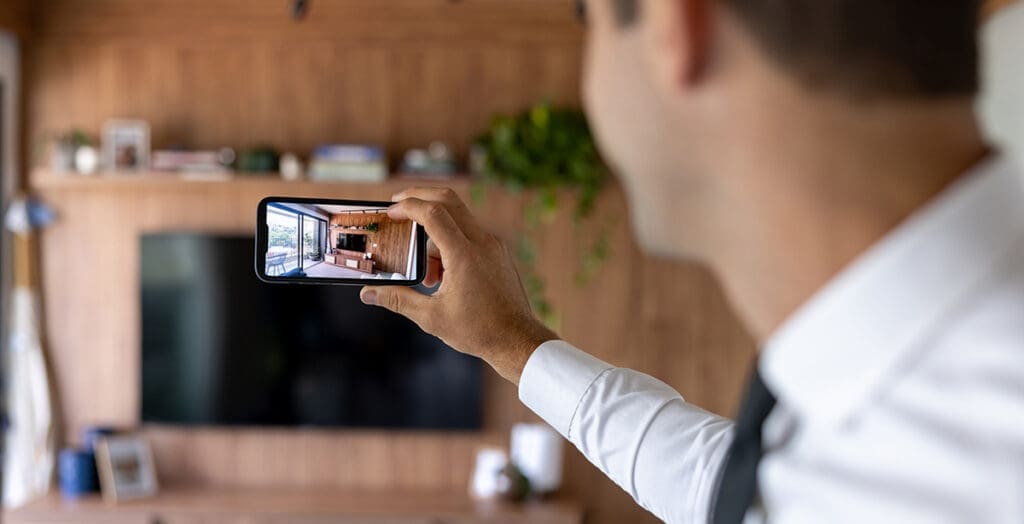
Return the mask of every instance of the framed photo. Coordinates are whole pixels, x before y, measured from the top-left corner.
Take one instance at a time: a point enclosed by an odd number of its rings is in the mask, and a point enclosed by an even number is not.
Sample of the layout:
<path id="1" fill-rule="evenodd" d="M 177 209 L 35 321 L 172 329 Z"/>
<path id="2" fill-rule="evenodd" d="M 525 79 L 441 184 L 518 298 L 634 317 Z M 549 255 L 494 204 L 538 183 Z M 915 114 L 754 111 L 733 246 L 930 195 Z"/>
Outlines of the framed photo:
<path id="1" fill-rule="evenodd" d="M 139 120 L 111 120 L 104 125 L 103 142 L 103 157 L 105 168 L 115 172 L 138 172 L 148 170 L 150 165 L 150 129 L 147 122 Z"/>
<path id="2" fill-rule="evenodd" d="M 110 502 L 118 502 L 152 496 L 158 492 L 158 486 L 154 462 L 151 449 L 145 440 L 137 436 L 109 436 L 98 440 L 96 447 L 96 460 L 103 497 Z"/>

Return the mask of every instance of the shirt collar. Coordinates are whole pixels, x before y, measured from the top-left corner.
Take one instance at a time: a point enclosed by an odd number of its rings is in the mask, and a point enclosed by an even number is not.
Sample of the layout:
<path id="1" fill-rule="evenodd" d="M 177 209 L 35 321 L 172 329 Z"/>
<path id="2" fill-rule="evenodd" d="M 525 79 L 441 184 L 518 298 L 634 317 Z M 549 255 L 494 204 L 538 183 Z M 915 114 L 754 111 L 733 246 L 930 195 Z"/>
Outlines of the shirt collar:
<path id="1" fill-rule="evenodd" d="M 759 370 L 782 404 L 819 421 L 842 422 L 877 390 L 905 359 L 910 358 L 947 311 L 979 285 L 1016 241 L 1024 236 L 1024 193 L 1021 189 L 1021 177 L 1008 160 L 996 157 L 983 162 L 876 244 L 809 300 L 774 333 L 763 350 Z"/>

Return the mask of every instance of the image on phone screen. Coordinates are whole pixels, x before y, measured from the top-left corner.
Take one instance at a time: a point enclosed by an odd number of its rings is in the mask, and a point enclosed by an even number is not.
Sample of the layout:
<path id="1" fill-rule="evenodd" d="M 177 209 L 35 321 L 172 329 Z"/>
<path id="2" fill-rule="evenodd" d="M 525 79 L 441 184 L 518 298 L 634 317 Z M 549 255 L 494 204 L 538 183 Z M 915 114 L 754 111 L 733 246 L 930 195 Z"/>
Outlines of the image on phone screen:
<path id="1" fill-rule="evenodd" d="M 272 283 L 384 284 L 415 285 L 422 281 L 425 271 L 425 232 L 416 222 L 392 220 L 387 213 L 390 202 L 274 197 L 269 197 L 260 202 L 257 215 L 256 271 L 260 279 Z"/>

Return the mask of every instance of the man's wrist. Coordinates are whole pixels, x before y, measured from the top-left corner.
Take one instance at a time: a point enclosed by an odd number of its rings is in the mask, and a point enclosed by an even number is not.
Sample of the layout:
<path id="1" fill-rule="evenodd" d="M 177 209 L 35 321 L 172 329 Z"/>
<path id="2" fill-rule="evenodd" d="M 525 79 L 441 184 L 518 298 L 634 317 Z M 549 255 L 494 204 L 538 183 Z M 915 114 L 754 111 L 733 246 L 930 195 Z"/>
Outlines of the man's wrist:
<path id="1" fill-rule="evenodd" d="M 530 319 L 506 339 L 507 343 L 502 345 L 492 356 L 489 363 L 502 377 L 518 386 L 524 368 L 534 351 L 542 344 L 549 341 L 558 339 L 558 335 L 535 319 Z"/>

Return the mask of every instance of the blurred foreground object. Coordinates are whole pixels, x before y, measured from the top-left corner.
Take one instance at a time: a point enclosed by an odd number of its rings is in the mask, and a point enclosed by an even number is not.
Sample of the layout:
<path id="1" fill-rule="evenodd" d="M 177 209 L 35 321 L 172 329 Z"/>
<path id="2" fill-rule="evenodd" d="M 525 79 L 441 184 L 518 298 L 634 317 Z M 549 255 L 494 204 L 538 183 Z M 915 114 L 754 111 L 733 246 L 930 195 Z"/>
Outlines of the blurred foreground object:
<path id="1" fill-rule="evenodd" d="M 57 440 L 53 401 L 41 336 L 40 308 L 33 268 L 35 264 L 33 231 L 53 221 L 53 213 L 40 204 L 23 198 L 13 201 L 5 216 L 5 225 L 14 235 L 14 276 L 15 284 L 11 299 L 8 340 L 5 346 L 7 401 L 6 409 L 10 422 L 5 439 L 3 502 L 6 507 L 18 506 L 49 491 L 54 471 Z"/>
<path id="2" fill-rule="evenodd" d="M 980 98 L 979 109 L 986 138 L 1024 166 L 1024 67 L 1021 57 L 1024 53 L 1024 2 L 1017 1 L 1004 6 L 991 16 L 982 31 L 982 51 L 983 55 L 982 80 L 982 94 Z"/>

